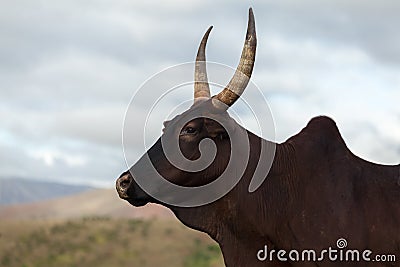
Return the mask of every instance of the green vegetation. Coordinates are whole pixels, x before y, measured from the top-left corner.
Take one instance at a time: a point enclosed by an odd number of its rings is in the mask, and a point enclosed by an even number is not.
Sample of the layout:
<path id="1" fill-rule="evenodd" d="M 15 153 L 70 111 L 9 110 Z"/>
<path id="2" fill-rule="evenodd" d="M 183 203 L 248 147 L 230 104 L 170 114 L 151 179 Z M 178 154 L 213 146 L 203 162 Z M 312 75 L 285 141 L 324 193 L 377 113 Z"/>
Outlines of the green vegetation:
<path id="1" fill-rule="evenodd" d="M 216 244 L 210 244 L 206 245 L 199 239 L 194 239 L 195 243 L 194 250 L 190 255 L 190 256 L 185 259 L 185 267 L 193 267 L 216 266 L 220 266 L 219 263 L 220 258 L 219 257 L 221 252 L 219 246 Z"/>
<path id="2" fill-rule="evenodd" d="M 133 266 L 154 267 L 158 266 L 173 267 L 212 267 L 223 266 L 223 260 L 218 246 L 207 235 L 188 229 L 176 221 L 164 220 L 153 220 L 149 221 L 128 219 L 113 219 L 105 217 L 95 217 L 59 222 L 37 221 L 0 222 L 0 267 L 81 267 L 85 266 L 108 267 L 116 266 L 120 267 Z"/>

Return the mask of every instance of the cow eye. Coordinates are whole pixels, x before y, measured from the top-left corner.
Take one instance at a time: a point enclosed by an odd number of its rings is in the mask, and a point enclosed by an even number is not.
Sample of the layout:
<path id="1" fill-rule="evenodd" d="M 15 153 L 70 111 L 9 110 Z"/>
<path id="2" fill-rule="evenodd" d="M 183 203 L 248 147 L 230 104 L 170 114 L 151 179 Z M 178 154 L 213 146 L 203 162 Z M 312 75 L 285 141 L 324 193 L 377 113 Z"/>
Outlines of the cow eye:
<path id="1" fill-rule="evenodd" d="M 197 133 L 197 129 L 192 127 L 186 127 L 181 131 L 180 135 L 192 134 L 196 134 Z"/>

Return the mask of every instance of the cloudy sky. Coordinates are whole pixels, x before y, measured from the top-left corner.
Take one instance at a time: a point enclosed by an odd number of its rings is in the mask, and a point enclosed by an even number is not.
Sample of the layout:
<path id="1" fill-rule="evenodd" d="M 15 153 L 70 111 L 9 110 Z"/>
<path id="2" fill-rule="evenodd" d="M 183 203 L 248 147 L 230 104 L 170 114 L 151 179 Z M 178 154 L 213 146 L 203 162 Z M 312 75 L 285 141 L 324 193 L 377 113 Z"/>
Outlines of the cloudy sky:
<path id="1" fill-rule="evenodd" d="M 252 6 L 255 14 L 258 39 L 256 63 L 252 80 L 263 92 L 267 98 L 275 120 L 276 141 L 282 142 L 305 126 L 311 117 L 323 114 L 334 118 L 349 147 L 355 154 L 374 162 L 397 165 L 400 161 L 400 40 L 398 27 L 400 23 L 400 1 L 321 1 L 313 0 L 291 1 L 185 1 L 181 0 L 163 1 L 106 0 L 94 1 L 42 1 L 2 1 L 0 12 L 0 178 L 21 177 L 102 186 L 112 186 L 116 177 L 126 168 L 121 142 L 123 118 L 131 97 L 145 80 L 169 66 L 193 60 L 201 37 L 208 26 L 214 25 L 207 49 L 207 59 L 234 67 L 238 62 L 244 38 L 248 7 Z M 137 157 L 145 151 L 142 145 L 132 149 Z M 146 95 L 147 100 L 154 101 L 159 97 L 150 91 Z M 145 115 L 138 106 L 137 116 Z M 162 123 L 155 131 L 161 133 Z"/>

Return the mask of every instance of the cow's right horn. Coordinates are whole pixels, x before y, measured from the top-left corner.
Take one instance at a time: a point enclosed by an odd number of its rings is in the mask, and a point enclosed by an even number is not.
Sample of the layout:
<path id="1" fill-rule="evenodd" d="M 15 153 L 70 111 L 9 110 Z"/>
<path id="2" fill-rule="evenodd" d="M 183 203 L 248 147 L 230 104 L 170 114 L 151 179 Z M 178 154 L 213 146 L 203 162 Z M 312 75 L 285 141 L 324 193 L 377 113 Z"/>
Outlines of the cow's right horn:
<path id="1" fill-rule="evenodd" d="M 232 78 L 226 87 L 217 95 L 213 97 L 213 98 L 222 102 L 222 103 L 218 103 L 218 101 L 213 101 L 217 107 L 223 107 L 228 108 L 241 96 L 247 85 L 251 76 L 255 60 L 256 46 L 257 42 L 256 38 L 255 23 L 252 8 L 250 8 L 249 13 L 248 24 L 246 37 L 239 64 Z M 226 105 L 221 105 L 223 102 Z"/>
<path id="2" fill-rule="evenodd" d="M 194 91 L 194 101 L 199 98 L 209 98 L 211 97 L 210 92 L 208 81 L 206 68 L 206 64 L 205 49 L 209 34 L 213 27 L 214 26 L 210 26 L 204 35 L 201 41 L 196 58 L 195 67 L 195 75 L 194 80 L 195 78 Z"/>

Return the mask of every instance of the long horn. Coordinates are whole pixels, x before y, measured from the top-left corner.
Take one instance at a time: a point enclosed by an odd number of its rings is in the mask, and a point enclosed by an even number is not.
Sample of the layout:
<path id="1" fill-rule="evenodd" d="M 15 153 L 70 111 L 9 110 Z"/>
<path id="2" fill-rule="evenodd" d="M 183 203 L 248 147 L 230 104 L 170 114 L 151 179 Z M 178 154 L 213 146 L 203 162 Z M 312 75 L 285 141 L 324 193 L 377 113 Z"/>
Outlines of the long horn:
<path id="1" fill-rule="evenodd" d="M 214 26 L 210 26 L 204 35 L 199 46 L 195 65 L 195 73 L 194 77 L 195 81 L 194 88 L 194 99 L 196 102 L 196 99 L 202 97 L 209 98 L 211 97 L 206 68 L 206 64 L 205 49 L 209 34 L 213 27 Z"/>
<path id="2" fill-rule="evenodd" d="M 241 96 L 247 85 L 250 79 L 252 72 L 255 60 L 256 46 L 257 44 L 254 17 L 252 9 L 251 7 L 249 10 L 248 26 L 247 29 L 246 37 L 240 60 L 240 61 L 234 75 L 226 87 L 219 94 L 214 97 L 229 107 Z M 218 103 L 214 103 L 219 107 L 222 107 Z"/>

